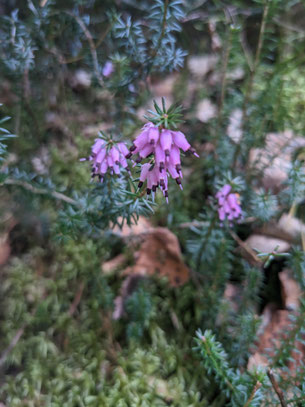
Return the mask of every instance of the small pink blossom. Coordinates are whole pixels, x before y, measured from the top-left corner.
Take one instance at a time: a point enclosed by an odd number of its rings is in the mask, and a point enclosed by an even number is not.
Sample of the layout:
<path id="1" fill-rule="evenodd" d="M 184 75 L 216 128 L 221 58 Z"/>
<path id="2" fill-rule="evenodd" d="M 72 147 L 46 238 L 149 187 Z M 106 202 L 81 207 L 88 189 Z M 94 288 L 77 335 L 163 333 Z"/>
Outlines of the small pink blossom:
<path id="1" fill-rule="evenodd" d="M 221 222 L 225 221 L 226 219 L 230 222 L 241 217 L 242 216 L 242 212 L 239 200 L 239 197 L 237 193 L 232 192 L 232 189 L 230 185 L 226 184 L 222 188 L 216 195 L 216 197 L 218 200 L 218 212 L 219 218 Z"/>
<path id="2" fill-rule="evenodd" d="M 114 67 L 112 62 L 111 61 L 107 61 L 104 66 L 102 70 L 102 75 L 107 78 L 111 76 L 111 75 L 114 71 Z"/>
<path id="3" fill-rule="evenodd" d="M 92 178 L 97 177 L 102 183 L 105 175 L 109 171 L 111 175 L 115 174 L 120 176 L 120 166 L 128 170 L 128 165 L 125 156 L 129 151 L 125 144 L 121 142 L 122 143 L 112 144 L 112 147 L 105 141 L 101 139 L 96 139 L 91 149 L 91 155 L 87 158 L 81 159 L 81 161 L 92 161 Z"/>
<path id="4" fill-rule="evenodd" d="M 181 180 L 182 178 L 180 151 L 189 152 L 198 157 L 199 157 L 195 150 L 191 146 L 182 132 L 166 129 L 162 129 L 156 126 L 150 121 L 143 127 L 141 132 L 134 141 L 125 158 L 130 158 L 133 156 L 138 155 L 135 161 L 139 164 L 145 158 L 152 155 L 154 159 L 150 164 L 143 164 L 139 184 L 139 189 L 146 179 L 147 183 L 147 193 L 155 192 L 156 188 L 160 187 L 168 202 L 168 192 L 167 188 L 168 182 L 168 176 L 173 177 L 182 190 Z"/>

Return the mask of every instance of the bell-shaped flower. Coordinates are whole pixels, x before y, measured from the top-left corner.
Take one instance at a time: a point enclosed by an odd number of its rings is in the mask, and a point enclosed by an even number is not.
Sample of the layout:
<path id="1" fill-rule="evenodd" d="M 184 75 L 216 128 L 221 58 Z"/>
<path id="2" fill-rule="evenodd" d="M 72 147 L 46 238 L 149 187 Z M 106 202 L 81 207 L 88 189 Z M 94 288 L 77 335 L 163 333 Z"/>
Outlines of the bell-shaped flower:
<path id="1" fill-rule="evenodd" d="M 121 142 L 116 144 L 104 141 L 103 139 L 96 139 L 91 149 L 91 155 L 87 158 L 80 160 L 83 161 L 88 161 L 92 162 L 92 178 L 98 177 L 102 183 L 107 172 L 109 171 L 111 175 L 114 174 L 120 176 L 120 167 L 125 168 L 128 172 L 128 165 L 125 156 L 129 151 L 125 144 Z"/>
<path id="2" fill-rule="evenodd" d="M 227 218 L 230 222 L 241 217 L 242 216 L 242 212 L 241 208 L 238 194 L 233 192 L 231 187 L 228 183 L 222 187 L 222 188 L 216 195 L 218 202 L 218 212 L 219 218 L 221 222 L 225 221 Z"/>

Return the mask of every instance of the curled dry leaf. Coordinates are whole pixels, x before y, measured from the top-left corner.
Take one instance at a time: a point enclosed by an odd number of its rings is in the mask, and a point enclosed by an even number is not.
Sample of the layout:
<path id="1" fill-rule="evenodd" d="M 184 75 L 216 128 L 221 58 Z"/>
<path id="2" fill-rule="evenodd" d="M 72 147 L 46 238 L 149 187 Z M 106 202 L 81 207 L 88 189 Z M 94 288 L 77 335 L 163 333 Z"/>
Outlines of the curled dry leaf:
<path id="1" fill-rule="evenodd" d="M 296 311 L 299 307 L 300 301 L 302 294 L 302 292 L 298 284 L 292 276 L 292 272 L 288 269 L 284 269 L 283 271 L 279 273 L 279 277 L 281 284 L 281 288 L 283 301 L 286 309 L 292 311 Z"/>
<path id="2" fill-rule="evenodd" d="M 248 368 L 256 366 L 269 366 L 268 357 L 273 358 L 277 353 L 282 341 L 291 335 L 295 327 L 291 319 L 291 315 L 297 315 L 298 310 L 302 294 L 300 287 L 293 278 L 289 269 L 284 269 L 279 275 L 283 301 L 286 309 L 282 310 L 278 309 L 276 305 L 271 303 L 265 307 L 262 317 L 262 323 L 258 333 L 258 343 L 256 351 L 249 359 Z M 305 346 L 296 340 L 295 342 L 294 349 L 291 354 L 291 359 L 287 364 L 292 375 L 295 372 L 296 368 L 305 356 Z"/>
<path id="3" fill-rule="evenodd" d="M 143 241 L 135 255 L 135 264 L 124 271 L 126 272 L 123 273 L 127 275 L 136 274 L 144 276 L 155 274 L 167 277 L 171 286 L 179 286 L 185 283 L 189 278 L 189 270 L 182 260 L 181 251 L 177 237 L 170 231 L 166 228 L 159 227 L 154 229 L 150 232 L 143 236 Z"/>
<path id="4" fill-rule="evenodd" d="M 262 326 L 264 330 L 258 337 L 258 344 L 255 353 L 250 356 L 248 363 L 248 369 L 252 369 L 256 367 L 266 367 L 270 364 L 268 360 L 269 359 L 275 358 L 283 340 L 287 339 L 293 332 L 294 326 L 291 320 L 291 312 L 287 310 L 283 310 L 275 309 L 274 304 L 269 304 L 265 309 L 263 315 L 263 322 Z M 297 367 L 302 361 L 305 355 L 305 347 L 300 342 L 296 340 L 291 355 L 291 359 L 286 363 L 291 375 L 293 375 Z"/>
<path id="5" fill-rule="evenodd" d="M 115 308 L 113 314 L 113 319 L 120 319 L 124 314 L 124 306 L 125 302 L 135 289 L 141 280 L 155 274 L 167 277 L 170 285 L 174 287 L 180 286 L 188 281 L 189 277 L 189 269 L 184 263 L 182 257 L 179 242 L 177 238 L 171 231 L 166 228 L 159 227 L 155 228 L 144 218 L 140 217 L 137 225 L 129 226 L 124 226 L 122 230 L 115 229 L 113 230 L 125 239 L 129 247 L 133 249 L 137 244 L 138 248 L 134 254 L 134 265 L 126 268 L 121 275 L 126 276 L 121 288 L 120 295 L 115 298 Z M 124 256 L 120 255 L 103 264 L 102 267 L 103 272 L 111 272 L 123 267 L 126 260 Z"/>
<path id="6" fill-rule="evenodd" d="M 275 250 L 275 248 L 279 248 L 277 250 L 279 253 L 288 251 L 290 248 L 290 244 L 287 242 L 283 240 L 276 238 L 262 235 L 254 234 L 248 237 L 245 242 L 247 245 L 253 249 L 256 249 L 260 251 L 260 252 L 269 253 Z"/>

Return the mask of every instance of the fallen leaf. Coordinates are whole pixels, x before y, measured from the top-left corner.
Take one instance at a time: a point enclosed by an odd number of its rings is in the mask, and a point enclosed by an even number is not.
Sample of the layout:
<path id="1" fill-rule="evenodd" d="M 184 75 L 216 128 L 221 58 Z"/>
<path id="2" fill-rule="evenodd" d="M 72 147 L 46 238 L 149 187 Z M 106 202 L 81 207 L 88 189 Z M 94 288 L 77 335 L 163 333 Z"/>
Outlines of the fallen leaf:
<path id="1" fill-rule="evenodd" d="M 170 231 L 166 228 L 158 227 L 143 236 L 143 241 L 135 255 L 135 264 L 124 271 L 124 274 L 128 275 L 132 274 L 136 274 L 144 276 L 155 274 L 167 277 L 171 286 L 177 287 L 185 283 L 189 278 L 189 270 L 182 260 L 181 251 L 177 237 Z"/>
<path id="2" fill-rule="evenodd" d="M 214 69 L 218 61 L 218 56 L 214 55 L 204 55 L 200 56 L 193 56 L 188 59 L 188 67 L 192 74 L 200 78 L 204 77 L 206 74 Z"/>
<path id="3" fill-rule="evenodd" d="M 286 310 L 295 311 L 299 308 L 300 301 L 302 296 L 302 292 L 299 285 L 296 281 L 292 276 L 292 272 L 288 269 L 285 269 L 279 273 L 279 278 L 281 283 L 282 297 Z"/>
<path id="4" fill-rule="evenodd" d="M 196 116 L 201 122 L 205 123 L 216 116 L 217 112 L 217 109 L 215 105 L 208 99 L 204 99 L 199 102 L 197 109 Z"/>
<path id="5" fill-rule="evenodd" d="M 121 274 L 126 277 L 123 283 L 120 291 L 120 295 L 116 297 L 113 315 L 114 320 L 120 319 L 124 314 L 124 305 L 126 300 L 133 292 L 136 288 L 140 280 L 155 274 L 167 277 L 170 285 L 174 287 L 177 287 L 187 282 L 189 278 L 189 270 L 183 261 L 178 239 L 173 233 L 166 228 L 158 227 L 154 229 L 144 217 L 140 217 L 138 224 L 130 227 L 126 225 L 122 230 L 115 231 L 124 238 L 129 246 L 133 249 L 137 243 L 138 248 L 134 255 L 134 265 L 127 268 Z M 123 265 L 125 261 L 125 255 L 120 255 L 102 265 L 102 271 L 111 272 Z"/>
<path id="6" fill-rule="evenodd" d="M 268 359 L 275 357 L 283 340 L 287 339 L 294 328 L 291 318 L 292 313 L 287 310 L 283 310 L 275 309 L 274 304 L 270 304 L 264 308 L 263 319 L 265 318 L 265 314 L 267 314 L 267 321 L 264 325 L 264 328 L 262 333 L 258 335 L 258 345 L 254 354 L 249 357 L 247 369 L 251 369 L 259 367 L 266 367 L 270 365 Z M 304 360 L 305 352 L 305 347 L 298 341 L 296 341 L 291 352 L 289 360 L 287 363 L 287 367 L 290 371 L 289 375 L 293 375 L 297 368 L 302 362 Z"/>
<path id="7" fill-rule="evenodd" d="M 268 253 L 272 252 L 277 246 L 278 248 L 277 250 L 279 253 L 288 251 L 290 248 L 290 244 L 286 241 L 277 238 L 261 235 L 256 234 L 252 234 L 246 239 L 245 243 L 250 247 L 253 249 L 257 249 L 261 252 Z"/>
<path id="8" fill-rule="evenodd" d="M 255 353 L 250 356 L 248 363 L 248 369 L 261 366 L 269 366 L 268 357 L 271 358 L 275 356 L 277 349 L 279 349 L 281 342 L 292 328 L 289 311 L 276 309 L 275 305 L 271 303 L 265 307 L 262 317 L 263 322 L 258 333 L 258 344 Z"/>

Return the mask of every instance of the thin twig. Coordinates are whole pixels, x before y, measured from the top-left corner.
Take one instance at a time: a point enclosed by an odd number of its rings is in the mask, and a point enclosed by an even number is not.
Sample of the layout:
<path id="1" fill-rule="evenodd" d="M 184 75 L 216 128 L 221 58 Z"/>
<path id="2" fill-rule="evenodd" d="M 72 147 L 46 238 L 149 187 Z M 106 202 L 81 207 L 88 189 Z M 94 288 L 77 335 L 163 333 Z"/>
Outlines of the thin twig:
<path id="1" fill-rule="evenodd" d="M 165 33 L 166 23 L 166 18 L 169 0 L 164 0 L 164 7 L 162 23 L 161 31 L 160 36 L 158 40 L 157 44 L 154 50 L 152 51 L 151 56 L 151 60 L 149 65 L 147 69 L 147 73 L 149 74 L 153 66 L 153 62 L 158 52 L 161 45 L 161 43 Z"/>
<path id="2" fill-rule="evenodd" d="M 101 87 L 102 85 L 103 87 L 104 83 L 104 82 L 102 77 L 99 71 L 99 66 L 97 56 L 96 47 L 92 38 L 91 34 L 84 23 L 81 18 L 68 11 L 66 11 L 66 15 L 67 14 L 76 20 L 79 25 L 83 31 L 88 42 L 93 62 L 94 71 L 97 79 Z"/>
<path id="3" fill-rule="evenodd" d="M 60 200 L 73 205 L 78 205 L 77 201 L 59 192 L 55 191 L 51 191 L 44 189 L 42 189 L 35 187 L 29 183 L 24 181 L 16 180 L 9 178 L 4 181 L 2 185 L 14 185 L 19 186 L 35 194 L 45 195 L 49 195 L 56 199 Z"/>
<path id="4" fill-rule="evenodd" d="M 194 221 L 179 223 L 181 224 L 176 225 L 177 228 L 182 229 L 193 227 L 204 227 L 208 226 L 209 222 L 207 221 L 198 221 L 194 220 Z M 257 219 L 254 217 L 249 217 L 239 220 L 238 224 L 247 224 L 255 222 Z"/>
<path id="5" fill-rule="evenodd" d="M 262 385 L 262 383 L 258 381 L 257 382 L 254 387 L 249 398 L 244 406 L 244 407 L 248 407 L 253 399 L 256 393 Z"/>
<path id="6" fill-rule="evenodd" d="M 0 368 L 4 365 L 7 358 L 9 354 L 14 348 L 17 344 L 24 332 L 27 325 L 28 324 L 24 324 L 21 328 L 19 328 L 9 345 L 2 353 L 0 357 Z"/>
<path id="7" fill-rule="evenodd" d="M 164 3 L 164 7 L 163 18 L 161 32 L 157 45 L 156 50 L 157 52 L 160 46 L 165 33 L 166 23 L 166 19 L 168 6 L 169 0 L 165 0 Z"/>
<path id="8" fill-rule="evenodd" d="M 258 43 L 254 60 L 253 67 L 250 71 L 250 77 L 248 81 L 243 104 L 242 113 L 242 120 L 243 130 L 245 127 L 247 107 L 249 103 L 252 92 L 253 85 L 254 79 L 256 72 L 260 59 L 263 43 L 264 36 L 269 8 L 270 0 L 266 0 L 266 2 L 263 13 L 262 20 L 260 28 Z M 237 146 L 234 154 L 233 161 L 233 168 L 235 169 L 236 164 L 241 148 L 242 144 L 243 144 L 241 139 Z"/>
<path id="9" fill-rule="evenodd" d="M 281 407 L 288 407 L 288 406 L 285 400 L 283 392 L 279 387 L 279 386 L 275 378 L 272 370 L 270 369 L 268 369 L 267 374 L 269 378 L 273 388 L 277 395 L 280 401 Z"/>
<path id="10" fill-rule="evenodd" d="M 2 368 L 6 361 L 8 356 L 10 353 L 18 343 L 23 334 L 24 334 L 25 330 L 29 324 L 28 322 L 23 324 L 21 328 L 18 329 L 15 335 L 6 349 L 1 353 L 0 360 L 0 368 Z M 42 295 L 41 302 L 32 310 L 31 315 L 33 317 L 42 301 L 44 301 L 46 297 L 45 293 Z"/>
<path id="11" fill-rule="evenodd" d="M 74 314 L 81 300 L 84 289 L 85 286 L 83 282 L 81 283 L 80 284 L 78 290 L 76 293 L 75 297 L 71 305 L 70 306 L 68 313 L 71 317 Z"/>
<path id="12" fill-rule="evenodd" d="M 230 233 L 231 237 L 238 243 L 238 245 L 244 249 L 256 263 L 261 264 L 262 264 L 261 260 L 258 257 L 252 248 L 246 243 L 241 240 L 236 234 L 236 233 L 231 230 Z"/>
<path id="13" fill-rule="evenodd" d="M 229 57 L 231 49 L 232 41 L 232 30 L 230 24 L 229 24 L 226 43 L 225 44 L 223 63 L 222 75 L 221 80 L 221 93 L 219 101 L 218 117 L 219 125 L 219 129 L 222 123 L 222 113 L 225 96 L 226 86 L 226 82 L 227 72 Z M 225 10 L 225 15 L 230 14 Z"/>

